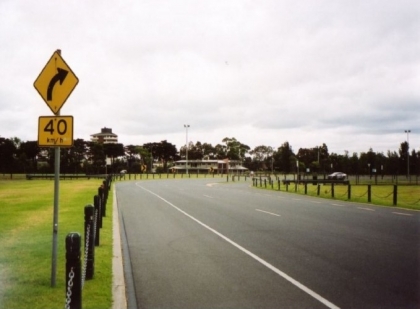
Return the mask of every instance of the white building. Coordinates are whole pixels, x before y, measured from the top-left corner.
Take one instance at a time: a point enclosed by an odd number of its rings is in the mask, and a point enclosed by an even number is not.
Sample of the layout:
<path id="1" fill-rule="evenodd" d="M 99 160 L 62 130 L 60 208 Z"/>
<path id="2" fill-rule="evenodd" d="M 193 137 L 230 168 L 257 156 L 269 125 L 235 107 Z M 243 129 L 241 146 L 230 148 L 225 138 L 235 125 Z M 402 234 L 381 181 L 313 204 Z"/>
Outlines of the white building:
<path id="1" fill-rule="evenodd" d="M 105 128 L 102 128 L 100 133 L 92 134 L 91 137 L 91 141 L 105 144 L 114 144 L 118 143 L 118 135 L 114 133 L 112 133 L 112 130 L 113 129 L 104 127 Z"/>
<path id="2" fill-rule="evenodd" d="M 169 169 L 173 172 L 180 173 L 185 173 L 187 168 L 189 173 L 217 173 L 215 174 L 237 173 L 241 174 L 246 172 L 249 170 L 241 165 L 241 161 L 237 160 L 230 160 L 227 159 L 223 160 L 182 160 L 176 161 L 174 166 Z"/>

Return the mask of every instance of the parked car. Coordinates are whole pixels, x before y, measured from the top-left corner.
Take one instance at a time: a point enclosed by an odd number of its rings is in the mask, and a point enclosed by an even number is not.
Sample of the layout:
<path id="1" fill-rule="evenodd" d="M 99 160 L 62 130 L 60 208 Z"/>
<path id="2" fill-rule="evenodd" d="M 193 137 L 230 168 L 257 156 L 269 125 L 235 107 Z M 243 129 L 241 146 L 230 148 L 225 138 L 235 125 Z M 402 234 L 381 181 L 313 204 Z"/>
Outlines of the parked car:
<path id="1" fill-rule="evenodd" d="M 340 172 L 335 172 L 333 173 L 329 175 L 328 174 L 328 179 L 332 179 L 343 180 L 347 177 L 347 174 Z"/>

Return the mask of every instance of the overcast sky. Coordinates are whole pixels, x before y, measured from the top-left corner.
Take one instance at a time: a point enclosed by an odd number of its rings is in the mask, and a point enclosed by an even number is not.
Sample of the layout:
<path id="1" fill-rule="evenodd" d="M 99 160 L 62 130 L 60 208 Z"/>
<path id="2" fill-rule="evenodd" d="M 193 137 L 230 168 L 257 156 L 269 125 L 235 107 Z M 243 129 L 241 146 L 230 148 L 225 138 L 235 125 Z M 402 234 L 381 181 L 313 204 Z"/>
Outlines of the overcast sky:
<path id="1" fill-rule="evenodd" d="M 33 83 L 56 49 L 62 49 L 62 56 L 79 79 L 79 83 L 61 110 L 61 114 L 74 116 L 74 138 L 90 139 L 90 135 L 99 132 L 104 127 L 112 128 L 124 145 L 139 145 L 166 140 L 179 148 L 187 142 L 184 124 L 189 124 L 188 141 L 217 144 L 225 137 L 233 137 L 252 148 L 261 145 L 279 147 L 287 140 L 294 150 L 326 144 L 330 153 L 365 152 L 371 148 L 376 152 L 398 151 L 400 144 L 408 139 L 404 130 L 410 129 L 410 149 L 420 149 L 420 2 L 405 0 L 303 0 L 215 0 L 209 1 L 187 0 L 166 1 L 154 0 L 116 1 L 92 0 L 86 1 L 0 0 L 0 137 L 17 137 L 25 141 L 38 139 L 38 116 L 51 116 L 52 112 L 34 88 Z"/>

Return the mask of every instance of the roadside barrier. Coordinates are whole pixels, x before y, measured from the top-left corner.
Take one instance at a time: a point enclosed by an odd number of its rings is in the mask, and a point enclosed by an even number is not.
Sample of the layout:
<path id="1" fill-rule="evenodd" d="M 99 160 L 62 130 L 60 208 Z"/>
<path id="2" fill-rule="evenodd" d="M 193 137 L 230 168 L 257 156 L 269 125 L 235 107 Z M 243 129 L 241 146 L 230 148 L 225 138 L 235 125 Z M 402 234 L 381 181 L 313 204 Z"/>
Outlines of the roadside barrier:
<path id="1" fill-rule="evenodd" d="M 361 195 L 352 195 L 352 185 L 347 182 L 334 183 L 330 182 L 330 186 L 329 189 L 325 189 L 324 193 L 329 194 L 331 198 L 342 197 L 347 195 L 347 200 L 355 199 L 359 199 L 367 195 L 367 202 L 370 203 L 372 202 L 372 196 L 377 198 L 384 199 L 388 198 L 392 195 L 392 205 L 397 207 L 398 197 L 398 185 L 394 184 L 393 189 L 390 193 L 384 196 L 380 196 L 373 194 L 372 185 L 367 183 L 366 187 L 366 191 Z M 252 186 L 257 187 L 263 188 L 267 188 L 267 178 L 263 180 L 261 176 L 257 177 L 252 177 Z M 295 183 L 295 188 L 294 192 L 298 192 L 298 182 L 292 181 L 283 181 L 284 185 L 285 185 L 283 190 L 286 192 L 290 191 L 288 187 L 291 182 Z M 336 196 L 336 185 L 347 185 L 347 190 L 343 193 Z M 309 182 L 305 181 L 300 182 L 304 187 L 304 194 L 307 195 L 308 193 L 308 186 Z M 316 195 L 319 196 L 321 195 L 321 184 L 316 182 L 316 191 Z M 277 191 L 281 191 L 281 183 L 280 179 L 276 176 L 277 182 Z M 268 177 L 268 182 L 271 186 L 271 189 L 274 190 L 274 182 Z M 416 199 L 415 201 L 408 204 L 413 205 L 420 203 L 420 199 Z M 315 194 L 314 190 L 310 191 Z M 362 185 L 356 185 L 359 187 Z"/>
<path id="2" fill-rule="evenodd" d="M 66 237 L 66 268 L 65 309 L 82 309 L 82 290 L 86 280 L 93 280 L 95 269 L 95 246 L 100 246 L 100 228 L 102 228 L 102 219 L 106 214 L 106 205 L 113 176 L 109 175 L 98 189 L 98 194 L 94 196 L 94 205 L 86 205 L 84 209 L 84 241 L 83 262 L 82 259 L 82 249 L 81 251 L 82 238 L 79 232 L 70 232 Z"/>

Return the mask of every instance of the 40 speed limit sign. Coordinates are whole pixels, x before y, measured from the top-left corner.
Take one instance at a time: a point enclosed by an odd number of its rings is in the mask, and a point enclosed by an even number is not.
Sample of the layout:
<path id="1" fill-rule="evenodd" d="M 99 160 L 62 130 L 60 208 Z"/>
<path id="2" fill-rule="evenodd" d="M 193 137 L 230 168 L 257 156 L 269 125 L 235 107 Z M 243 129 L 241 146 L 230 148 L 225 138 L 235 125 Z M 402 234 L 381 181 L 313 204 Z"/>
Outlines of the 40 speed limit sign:
<path id="1" fill-rule="evenodd" d="M 73 116 L 40 116 L 38 124 L 38 145 L 41 147 L 73 147 Z"/>

